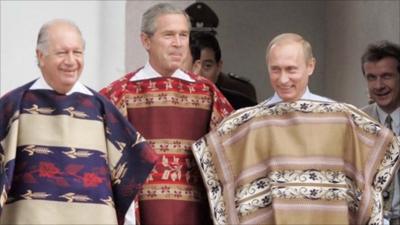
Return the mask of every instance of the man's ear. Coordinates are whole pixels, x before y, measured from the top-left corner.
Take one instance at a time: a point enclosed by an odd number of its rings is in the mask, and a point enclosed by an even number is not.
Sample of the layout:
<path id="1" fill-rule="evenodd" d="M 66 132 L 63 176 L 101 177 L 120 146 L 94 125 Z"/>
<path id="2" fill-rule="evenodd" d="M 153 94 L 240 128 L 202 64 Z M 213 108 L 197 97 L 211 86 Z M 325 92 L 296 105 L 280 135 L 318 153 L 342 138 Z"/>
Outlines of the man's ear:
<path id="1" fill-rule="evenodd" d="M 312 58 L 309 60 L 308 59 L 307 66 L 307 72 L 308 76 L 311 76 L 313 73 L 315 68 L 316 62 L 315 58 L 314 57 Z"/>
<path id="2" fill-rule="evenodd" d="M 200 74 L 201 70 L 201 63 L 200 59 L 196 60 L 195 60 L 192 67 L 192 72 L 198 75 L 202 75 Z"/>
<path id="3" fill-rule="evenodd" d="M 217 67 L 218 65 L 218 74 L 222 72 L 223 64 L 223 60 L 221 59 L 218 63 Z"/>
<path id="4" fill-rule="evenodd" d="M 141 41 L 144 48 L 148 51 L 150 48 L 150 39 L 149 35 L 143 32 L 140 35 Z"/>
<path id="5" fill-rule="evenodd" d="M 45 55 L 40 50 L 36 49 L 36 53 L 37 61 L 38 66 L 40 67 L 44 65 L 44 57 Z"/>

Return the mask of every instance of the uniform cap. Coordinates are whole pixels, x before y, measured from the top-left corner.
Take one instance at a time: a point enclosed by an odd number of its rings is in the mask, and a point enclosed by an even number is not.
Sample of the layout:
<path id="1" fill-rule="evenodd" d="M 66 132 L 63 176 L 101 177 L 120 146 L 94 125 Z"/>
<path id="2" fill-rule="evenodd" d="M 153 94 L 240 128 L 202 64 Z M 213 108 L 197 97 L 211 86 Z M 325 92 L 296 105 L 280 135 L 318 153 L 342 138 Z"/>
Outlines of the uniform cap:
<path id="1" fill-rule="evenodd" d="M 186 7 L 185 12 L 189 15 L 192 28 L 192 31 L 214 31 L 215 33 L 215 28 L 218 26 L 219 22 L 218 16 L 216 14 L 209 6 L 204 3 L 200 2 L 196 2 Z"/>

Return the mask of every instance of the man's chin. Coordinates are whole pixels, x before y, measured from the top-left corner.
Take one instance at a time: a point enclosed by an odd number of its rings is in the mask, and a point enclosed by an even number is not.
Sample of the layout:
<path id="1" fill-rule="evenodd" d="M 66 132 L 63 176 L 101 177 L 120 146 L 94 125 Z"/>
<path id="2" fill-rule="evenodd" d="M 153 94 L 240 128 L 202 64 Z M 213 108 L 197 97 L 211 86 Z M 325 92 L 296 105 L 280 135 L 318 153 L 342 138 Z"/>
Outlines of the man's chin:
<path id="1" fill-rule="evenodd" d="M 170 63 L 169 69 L 172 71 L 174 71 L 180 68 L 181 67 L 181 63 L 172 63 L 171 65 Z"/>
<path id="2" fill-rule="evenodd" d="M 297 101 L 296 100 L 296 98 L 294 94 L 290 93 L 278 93 L 279 97 L 285 102 Z"/>
<path id="3" fill-rule="evenodd" d="M 64 78 L 62 83 L 66 86 L 72 86 L 78 81 L 78 77 L 74 76 L 72 77 L 66 77 Z"/>
<path id="4" fill-rule="evenodd" d="M 375 102 L 379 105 L 383 105 L 382 106 L 390 104 L 391 100 L 390 96 L 375 96 L 377 97 L 373 98 Z"/>
<path id="5" fill-rule="evenodd" d="M 386 101 L 380 100 L 376 101 L 375 101 L 378 106 L 382 109 L 387 112 L 389 112 L 393 109 L 394 110 L 396 108 L 390 100 L 384 100 Z"/>

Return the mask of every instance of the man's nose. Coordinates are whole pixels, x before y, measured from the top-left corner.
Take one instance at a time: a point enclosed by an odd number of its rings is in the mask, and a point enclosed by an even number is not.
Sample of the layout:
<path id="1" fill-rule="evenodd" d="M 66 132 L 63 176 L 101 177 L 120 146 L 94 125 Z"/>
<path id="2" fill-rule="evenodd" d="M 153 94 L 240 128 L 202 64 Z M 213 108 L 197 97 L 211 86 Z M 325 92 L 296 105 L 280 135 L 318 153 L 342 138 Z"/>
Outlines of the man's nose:
<path id="1" fill-rule="evenodd" d="M 174 45 L 180 47 L 178 46 L 182 46 L 183 40 L 182 42 L 181 38 L 179 34 L 176 34 L 174 37 L 173 45 L 174 43 Z"/>
<path id="2" fill-rule="evenodd" d="M 279 77 L 279 82 L 282 83 L 287 83 L 289 81 L 289 77 L 287 73 L 283 71 L 283 73 L 282 71 Z"/>
<path id="3" fill-rule="evenodd" d="M 66 64 L 70 65 L 74 63 L 75 62 L 75 58 L 76 58 L 74 54 L 72 53 L 74 52 L 68 52 L 70 53 L 66 54 L 64 61 Z"/>
<path id="4" fill-rule="evenodd" d="M 374 85 L 375 88 L 378 89 L 379 89 L 385 86 L 384 81 L 382 78 L 378 77 L 375 82 Z"/>

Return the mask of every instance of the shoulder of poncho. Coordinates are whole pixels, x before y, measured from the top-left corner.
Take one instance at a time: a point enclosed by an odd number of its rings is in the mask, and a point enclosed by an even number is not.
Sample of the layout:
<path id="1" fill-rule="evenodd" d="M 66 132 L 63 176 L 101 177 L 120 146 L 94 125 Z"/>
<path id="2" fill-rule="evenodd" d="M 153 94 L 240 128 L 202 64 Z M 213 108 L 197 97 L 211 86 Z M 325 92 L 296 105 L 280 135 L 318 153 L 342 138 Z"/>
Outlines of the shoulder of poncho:
<path id="1" fill-rule="evenodd" d="M 96 92 L 98 91 L 92 89 L 92 88 L 87 87 L 92 93 L 94 98 L 98 101 L 100 102 L 104 105 L 112 105 L 112 102 L 106 97 L 99 92 Z"/>
<path id="2" fill-rule="evenodd" d="M 0 104 L 19 104 L 19 103 L 23 96 L 29 89 L 35 81 L 32 81 L 30 82 L 10 91 L 0 98 Z"/>
<path id="3" fill-rule="evenodd" d="M 20 114 L 19 110 L 22 99 L 25 94 L 29 89 L 32 85 L 34 81 L 32 81 L 7 93 L 3 96 L 0 99 L 0 110 L 1 108 L 0 115 L 0 139 L 4 138 L 4 135 L 6 135 L 7 130 L 11 123 L 13 121 L 18 119 Z"/>
<path id="4" fill-rule="evenodd" d="M 114 81 L 110 84 L 98 92 L 102 95 L 107 96 L 105 97 L 109 99 L 115 104 L 117 104 L 121 99 L 122 98 L 127 86 L 130 81 L 131 77 L 135 75 L 137 71 L 133 72 L 128 73 L 122 77 L 117 80 Z"/>
<path id="5" fill-rule="evenodd" d="M 316 114 L 323 113 L 341 113 L 352 123 L 363 131 L 372 134 L 377 134 L 381 128 L 381 125 L 375 121 L 365 113 L 351 104 L 335 102 L 304 101 L 303 101 L 289 102 L 284 102 L 273 105 L 268 105 L 263 102 L 255 106 L 239 109 L 223 120 L 219 125 L 216 130 L 220 135 L 231 133 L 244 124 L 249 123 L 257 118 L 269 116 L 279 116 L 295 112 L 304 113 L 312 113 Z"/>
<path id="6" fill-rule="evenodd" d="M 215 86 L 216 87 L 214 83 L 208 79 L 199 75 L 195 74 L 191 72 L 186 72 L 194 81 L 195 79 L 195 82 L 199 83 L 203 83 L 209 86 L 213 86 L 213 87 Z"/>
<path id="7" fill-rule="evenodd" d="M 33 84 L 36 80 L 32 80 L 34 81 L 31 81 L 10 91 L 4 94 L 1 98 L 19 94 L 27 91 Z"/>
<path id="8" fill-rule="evenodd" d="M 120 88 L 122 85 L 127 84 L 130 80 L 136 73 L 136 70 L 135 72 L 131 72 L 126 74 L 117 80 L 113 81 L 110 85 L 107 86 L 110 87 L 112 89 L 116 88 L 116 87 Z"/>

